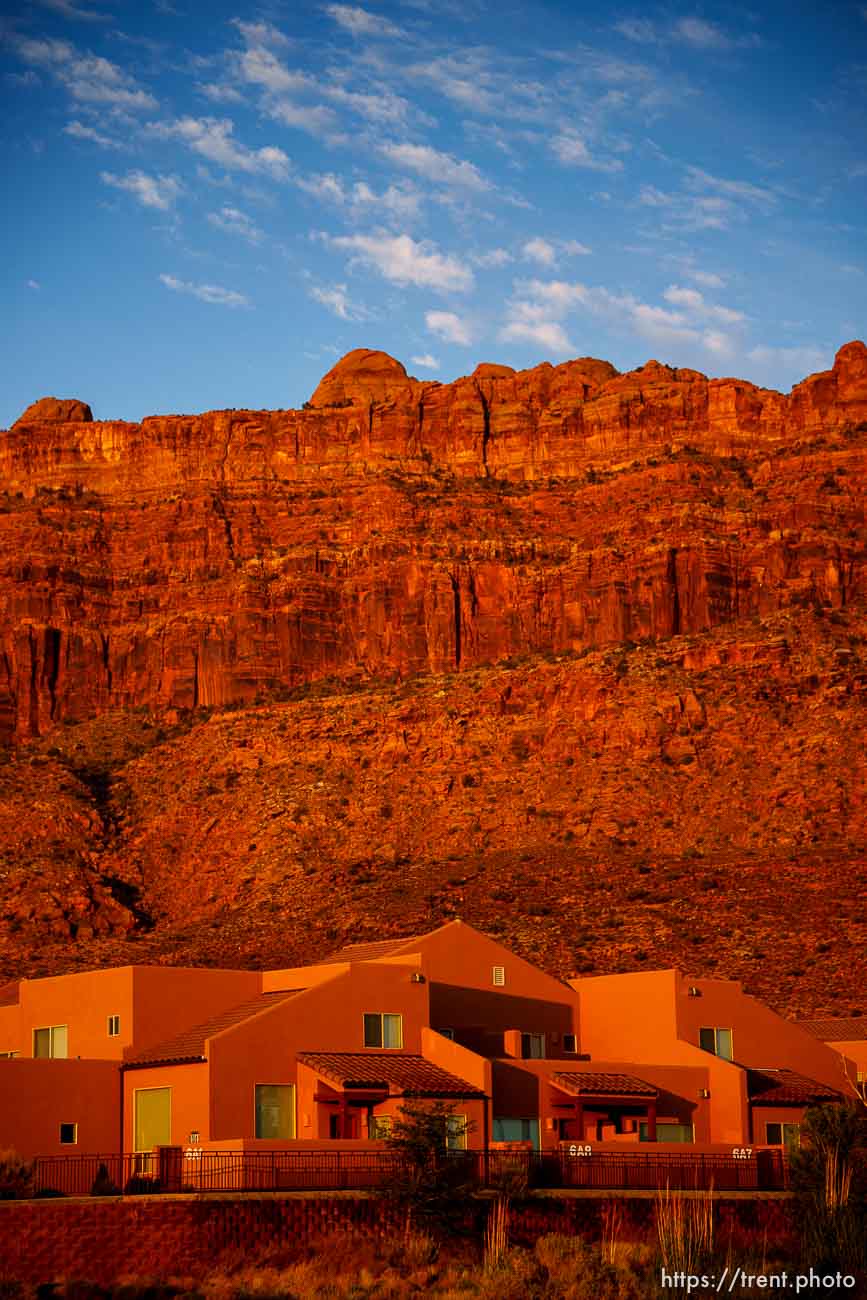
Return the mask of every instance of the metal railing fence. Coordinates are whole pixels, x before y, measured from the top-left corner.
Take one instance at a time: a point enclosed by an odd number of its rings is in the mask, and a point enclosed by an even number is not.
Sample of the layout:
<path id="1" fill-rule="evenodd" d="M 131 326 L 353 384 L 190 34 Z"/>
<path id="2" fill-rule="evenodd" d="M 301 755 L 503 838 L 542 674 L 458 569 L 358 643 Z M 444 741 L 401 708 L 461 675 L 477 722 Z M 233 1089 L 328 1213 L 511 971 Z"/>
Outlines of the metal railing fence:
<path id="1" fill-rule="evenodd" d="M 394 1151 L 299 1150 L 267 1151 L 203 1151 L 169 1147 L 142 1154 L 80 1154 L 35 1158 L 31 1190 L 34 1196 L 61 1196 L 160 1194 L 200 1192 L 387 1190 L 408 1178 L 410 1169 Z M 733 1191 L 782 1190 L 788 1186 L 787 1161 L 782 1152 L 759 1150 L 747 1158 L 690 1152 L 601 1152 L 575 1157 L 563 1148 L 552 1152 L 516 1151 L 468 1151 L 447 1153 L 443 1158 L 456 1182 L 481 1188 L 507 1186 L 514 1192 L 526 1188 L 564 1188 L 605 1190 L 652 1189 Z"/>

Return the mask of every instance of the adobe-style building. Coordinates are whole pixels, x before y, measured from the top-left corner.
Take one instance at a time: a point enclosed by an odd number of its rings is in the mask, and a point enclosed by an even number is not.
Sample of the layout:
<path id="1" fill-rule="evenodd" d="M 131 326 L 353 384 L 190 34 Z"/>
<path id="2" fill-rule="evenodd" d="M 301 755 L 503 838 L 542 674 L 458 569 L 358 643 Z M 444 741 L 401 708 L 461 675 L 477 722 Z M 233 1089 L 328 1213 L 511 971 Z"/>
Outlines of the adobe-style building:
<path id="1" fill-rule="evenodd" d="M 862 1099 L 867 1103 L 867 1015 L 851 1015 L 843 1018 L 829 1018 L 800 1021 L 799 1026 L 855 1063 L 857 1089 Z"/>
<path id="2" fill-rule="evenodd" d="M 854 1095 L 856 1065 L 806 1030 L 783 1020 L 727 980 L 688 980 L 675 970 L 560 982 L 461 921 L 453 921 L 423 935 L 348 946 L 317 965 L 259 972 L 135 966 L 8 984 L 0 990 L 0 1082 L 0 1147 L 13 1146 L 23 1154 L 142 1152 L 168 1146 L 196 1150 L 266 1150 L 380 1147 L 405 1099 L 444 1100 L 452 1109 L 448 1146 L 484 1148 L 513 1142 L 549 1151 L 564 1142 L 615 1150 L 641 1143 L 715 1150 L 751 1145 L 784 1146 L 792 1137 L 807 1105 Z"/>

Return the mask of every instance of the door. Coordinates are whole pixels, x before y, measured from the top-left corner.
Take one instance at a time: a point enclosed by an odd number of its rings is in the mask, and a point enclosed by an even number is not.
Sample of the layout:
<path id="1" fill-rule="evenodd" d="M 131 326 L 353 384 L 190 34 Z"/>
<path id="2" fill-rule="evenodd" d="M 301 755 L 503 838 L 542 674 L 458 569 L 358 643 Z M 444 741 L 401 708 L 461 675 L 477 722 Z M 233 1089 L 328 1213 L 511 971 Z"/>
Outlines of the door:
<path id="1" fill-rule="evenodd" d="M 156 1146 L 166 1146 L 171 1144 L 171 1088 L 140 1089 L 135 1091 L 135 1148 L 137 1152 L 149 1151 Z"/>

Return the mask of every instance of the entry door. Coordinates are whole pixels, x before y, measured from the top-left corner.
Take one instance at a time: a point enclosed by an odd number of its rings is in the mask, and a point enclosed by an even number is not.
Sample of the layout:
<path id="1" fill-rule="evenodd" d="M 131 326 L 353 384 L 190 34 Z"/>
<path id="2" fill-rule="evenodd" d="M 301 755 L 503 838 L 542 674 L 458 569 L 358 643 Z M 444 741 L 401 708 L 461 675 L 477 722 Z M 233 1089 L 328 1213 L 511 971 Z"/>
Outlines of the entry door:
<path id="1" fill-rule="evenodd" d="M 171 1144 L 171 1088 L 138 1089 L 135 1093 L 135 1148 L 136 1152 L 149 1151 L 156 1146 L 166 1146 Z"/>

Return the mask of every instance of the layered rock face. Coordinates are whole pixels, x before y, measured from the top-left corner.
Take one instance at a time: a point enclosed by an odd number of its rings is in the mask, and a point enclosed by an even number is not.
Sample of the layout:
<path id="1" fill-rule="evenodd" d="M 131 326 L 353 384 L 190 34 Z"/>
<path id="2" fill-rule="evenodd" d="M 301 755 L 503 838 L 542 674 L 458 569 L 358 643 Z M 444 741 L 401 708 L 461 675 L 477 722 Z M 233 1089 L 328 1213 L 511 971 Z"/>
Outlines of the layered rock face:
<path id="1" fill-rule="evenodd" d="M 326 374 L 303 410 L 154 417 L 137 424 L 92 421 L 84 403 L 45 398 L 0 436 L 0 865 L 0 978 L 132 961 L 279 964 L 316 960 L 345 940 L 419 931 L 458 914 L 559 974 L 666 966 L 740 979 L 781 1010 L 844 1012 L 863 1003 L 867 820 L 864 727 L 867 674 L 864 488 L 867 475 L 867 348 L 855 342 L 840 350 L 833 369 L 783 395 L 652 363 L 624 376 L 592 358 L 520 372 L 489 364 L 448 386 L 417 381 L 385 353 L 357 350 Z"/>
<path id="2" fill-rule="evenodd" d="M 863 496 L 867 418 L 867 348 L 852 342 L 839 351 L 833 370 L 807 379 L 787 397 L 737 380 L 715 380 L 653 362 L 621 376 L 606 362 L 585 359 L 519 372 L 490 364 L 449 385 L 417 381 L 385 353 L 351 352 L 324 377 L 303 411 L 225 411 L 196 416 L 150 417 L 138 424 L 92 421 L 82 402 L 37 401 L 0 441 L 0 740 L 22 740 L 111 708 L 177 709 L 237 702 L 323 676 L 457 670 L 527 652 L 555 652 L 692 632 L 806 603 L 843 607 L 864 593 Z"/>

